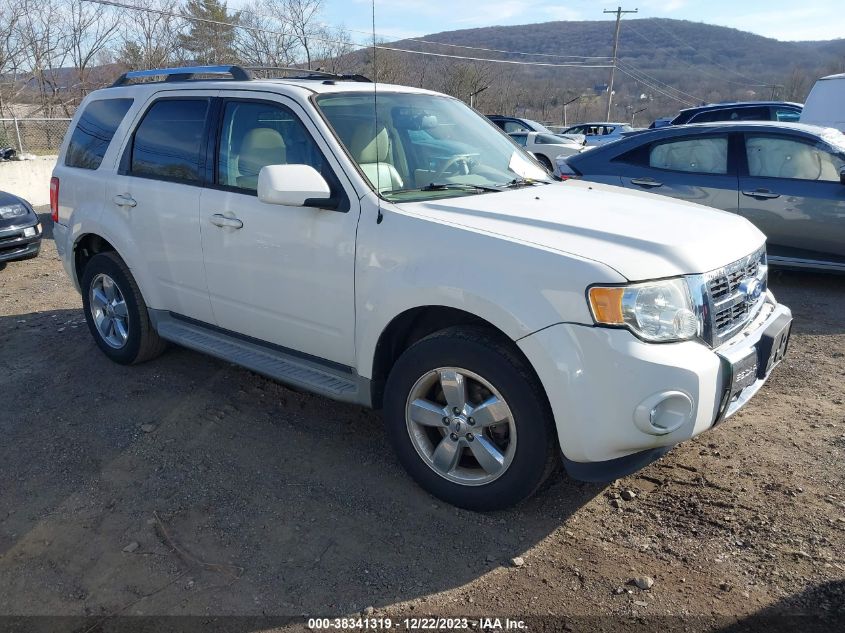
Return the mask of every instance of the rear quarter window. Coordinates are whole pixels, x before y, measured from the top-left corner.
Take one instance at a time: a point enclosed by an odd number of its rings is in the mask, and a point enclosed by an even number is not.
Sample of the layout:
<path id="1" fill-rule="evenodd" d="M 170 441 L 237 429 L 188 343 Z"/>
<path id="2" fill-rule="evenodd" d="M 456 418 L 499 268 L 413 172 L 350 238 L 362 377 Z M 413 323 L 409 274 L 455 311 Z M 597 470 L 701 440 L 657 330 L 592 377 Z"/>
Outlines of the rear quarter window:
<path id="1" fill-rule="evenodd" d="M 90 102 L 82 113 L 72 134 L 65 157 L 65 165 L 71 167 L 95 170 L 99 167 L 116 131 L 134 101 L 130 97 L 119 99 L 104 99 Z"/>

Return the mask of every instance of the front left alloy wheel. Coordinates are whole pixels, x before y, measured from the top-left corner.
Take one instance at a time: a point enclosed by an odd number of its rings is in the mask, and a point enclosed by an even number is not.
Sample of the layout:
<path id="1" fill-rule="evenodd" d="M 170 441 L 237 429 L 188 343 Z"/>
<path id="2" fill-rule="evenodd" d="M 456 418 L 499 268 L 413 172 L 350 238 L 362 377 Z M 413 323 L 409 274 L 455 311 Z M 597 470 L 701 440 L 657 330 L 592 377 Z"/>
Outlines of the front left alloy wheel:
<path id="1" fill-rule="evenodd" d="M 558 462 L 558 448 L 552 415 L 542 387 L 524 358 L 510 341 L 492 331 L 479 328 L 449 328 L 424 338 L 405 350 L 392 369 L 385 388 L 384 415 L 388 435 L 403 466 L 420 485 L 434 495 L 456 506 L 479 511 L 496 510 L 514 505 L 532 494 L 544 481 Z"/>

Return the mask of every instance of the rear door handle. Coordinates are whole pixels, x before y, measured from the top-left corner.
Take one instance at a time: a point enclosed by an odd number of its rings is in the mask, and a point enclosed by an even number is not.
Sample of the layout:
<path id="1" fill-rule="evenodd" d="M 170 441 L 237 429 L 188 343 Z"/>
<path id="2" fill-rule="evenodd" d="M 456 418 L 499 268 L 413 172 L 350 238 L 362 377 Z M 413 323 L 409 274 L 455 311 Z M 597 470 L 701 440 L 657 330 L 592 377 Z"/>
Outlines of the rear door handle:
<path id="1" fill-rule="evenodd" d="M 742 194 L 749 197 L 760 199 L 772 199 L 780 197 L 780 194 L 763 189 L 758 189 L 753 191 L 742 191 Z"/>
<path id="2" fill-rule="evenodd" d="M 649 188 L 653 188 L 662 186 L 664 184 L 651 178 L 635 178 L 630 180 L 631 184 Z"/>
<path id="3" fill-rule="evenodd" d="M 210 217 L 210 221 L 214 226 L 238 229 L 243 228 L 243 223 L 240 219 L 232 217 L 228 217 L 222 214 L 215 214 Z"/>
<path id="4" fill-rule="evenodd" d="M 137 207 L 137 202 L 128 194 L 121 194 L 113 196 L 113 200 L 114 204 L 120 207 Z"/>

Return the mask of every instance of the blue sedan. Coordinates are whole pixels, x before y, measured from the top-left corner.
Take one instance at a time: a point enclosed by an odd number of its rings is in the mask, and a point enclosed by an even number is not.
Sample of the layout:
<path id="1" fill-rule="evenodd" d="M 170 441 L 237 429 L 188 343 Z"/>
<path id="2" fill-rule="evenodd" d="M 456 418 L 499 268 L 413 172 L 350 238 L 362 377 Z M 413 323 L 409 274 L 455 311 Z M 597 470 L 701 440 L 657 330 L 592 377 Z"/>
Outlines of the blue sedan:
<path id="1" fill-rule="evenodd" d="M 562 179 L 576 178 L 665 195 L 739 214 L 751 221 L 768 236 L 769 263 L 789 267 L 845 272 L 845 135 L 835 130 L 799 124 L 764 122 L 721 123 L 667 127 L 630 133 L 617 141 L 574 156 L 557 159 Z"/>

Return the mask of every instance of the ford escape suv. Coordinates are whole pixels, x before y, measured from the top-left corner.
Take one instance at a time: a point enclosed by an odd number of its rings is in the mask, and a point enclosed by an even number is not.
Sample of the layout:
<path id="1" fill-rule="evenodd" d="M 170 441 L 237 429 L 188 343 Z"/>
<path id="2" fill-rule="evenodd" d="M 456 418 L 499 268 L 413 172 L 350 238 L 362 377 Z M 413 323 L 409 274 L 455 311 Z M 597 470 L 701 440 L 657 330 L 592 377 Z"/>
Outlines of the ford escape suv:
<path id="1" fill-rule="evenodd" d="M 699 206 L 597 184 L 557 181 L 492 124 L 455 98 L 415 88 L 367 83 L 362 78 L 310 73 L 303 77 L 257 79 L 240 67 L 200 67 L 131 72 L 84 99 L 71 124 L 50 184 L 55 242 L 68 274 L 80 290 L 88 326 L 100 350 L 116 363 L 131 364 L 153 359 L 171 342 L 225 359 L 298 388 L 383 410 L 387 433 L 404 467 L 425 489 L 448 502 L 478 511 L 506 507 L 532 494 L 559 462 L 577 479 L 606 480 L 634 471 L 671 448 L 729 418 L 759 390 L 787 349 L 792 314 L 769 293 L 764 235 L 743 218 Z"/>

